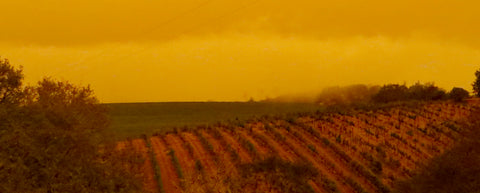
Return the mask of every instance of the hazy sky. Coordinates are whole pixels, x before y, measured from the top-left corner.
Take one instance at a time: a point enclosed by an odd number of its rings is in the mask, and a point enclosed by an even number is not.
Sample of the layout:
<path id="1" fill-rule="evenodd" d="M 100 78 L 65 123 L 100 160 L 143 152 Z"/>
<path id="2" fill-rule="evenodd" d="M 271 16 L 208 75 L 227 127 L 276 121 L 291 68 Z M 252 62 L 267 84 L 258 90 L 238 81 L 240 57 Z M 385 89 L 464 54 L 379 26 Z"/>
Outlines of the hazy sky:
<path id="1" fill-rule="evenodd" d="M 34 84 L 43 77 L 49 76 L 83 85 L 90 84 L 102 102 L 191 101 L 233 101 L 246 100 L 250 98 L 260 99 L 286 94 L 314 92 L 326 86 L 345 85 L 357 83 L 369 84 L 431 82 L 447 89 L 457 86 L 470 90 L 474 71 L 480 67 L 480 1 L 438 0 L 406 0 L 398 1 L 372 0 L 139 0 L 41 0 L 0 0 L 0 57 L 9 59 L 12 64 L 24 66 L 26 81 L 30 84 Z"/>

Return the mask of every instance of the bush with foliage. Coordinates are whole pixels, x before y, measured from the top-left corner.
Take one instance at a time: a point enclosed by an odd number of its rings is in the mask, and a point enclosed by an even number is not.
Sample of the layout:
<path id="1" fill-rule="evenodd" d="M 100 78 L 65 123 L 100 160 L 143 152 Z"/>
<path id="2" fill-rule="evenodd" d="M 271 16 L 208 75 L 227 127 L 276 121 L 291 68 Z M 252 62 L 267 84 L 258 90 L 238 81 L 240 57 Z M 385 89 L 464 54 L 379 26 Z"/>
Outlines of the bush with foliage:
<path id="1" fill-rule="evenodd" d="M 66 82 L 57 82 L 50 79 L 43 79 L 36 87 L 22 87 L 23 74 L 21 69 L 16 69 L 5 60 L 0 65 L 0 132 L 0 185 L 0 192 L 137 192 L 140 186 L 134 175 L 119 168 L 124 168 L 126 155 L 117 154 L 114 150 L 114 143 L 109 143 L 103 131 L 108 125 L 108 120 L 104 109 L 93 95 L 93 91 L 88 87 L 78 87 Z"/>
<path id="2" fill-rule="evenodd" d="M 462 88 L 454 87 L 449 93 L 449 98 L 457 102 L 461 102 L 462 101 L 466 98 L 469 97 L 469 92 Z"/>
<path id="3" fill-rule="evenodd" d="M 408 95 L 408 89 L 406 85 L 393 84 L 389 84 L 382 87 L 381 87 L 377 94 L 376 94 L 372 97 L 373 101 L 377 102 L 381 102 L 384 103 L 398 101 L 406 99 Z"/>

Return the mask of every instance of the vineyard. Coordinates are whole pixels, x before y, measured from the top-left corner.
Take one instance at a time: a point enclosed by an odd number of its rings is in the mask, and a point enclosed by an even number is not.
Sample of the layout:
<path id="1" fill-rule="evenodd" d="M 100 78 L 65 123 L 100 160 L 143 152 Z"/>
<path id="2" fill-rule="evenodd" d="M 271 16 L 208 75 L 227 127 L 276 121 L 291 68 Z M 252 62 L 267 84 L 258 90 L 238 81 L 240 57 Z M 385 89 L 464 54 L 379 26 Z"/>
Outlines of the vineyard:
<path id="1" fill-rule="evenodd" d="M 198 127 L 194 129 L 184 129 L 121 142 L 118 146 L 119 151 L 134 151 L 142 157 L 137 167 L 128 167 L 142 173 L 144 192 L 165 192 L 169 193 L 186 192 L 353 192 L 391 192 L 395 182 L 412 176 L 418 168 L 426 164 L 432 158 L 447 150 L 463 137 L 461 126 L 467 119 L 471 113 L 479 109 L 477 105 L 445 102 L 435 102 L 416 105 L 400 104 L 392 107 L 372 109 L 354 109 L 332 112 L 303 113 L 285 116 L 255 118 L 249 121 Z"/>

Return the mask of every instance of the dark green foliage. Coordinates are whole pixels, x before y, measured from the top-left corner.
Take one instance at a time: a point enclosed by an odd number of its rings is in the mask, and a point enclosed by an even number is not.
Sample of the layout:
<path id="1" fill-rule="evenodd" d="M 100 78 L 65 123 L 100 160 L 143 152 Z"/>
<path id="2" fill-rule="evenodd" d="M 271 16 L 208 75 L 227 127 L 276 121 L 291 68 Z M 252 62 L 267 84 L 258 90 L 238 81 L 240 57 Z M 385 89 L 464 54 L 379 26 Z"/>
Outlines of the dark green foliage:
<path id="1" fill-rule="evenodd" d="M 475 96 L 480 97 L 480 70 L 477 70 L 475 73 L 475 77 L 476 77 L 474 82 L 472 84 L 473 89 Z"/>
<path id="2" fill-rule="evenodd" d="M 22 101 L 6 99 L 3 101 L 19 102 L 13 105 L 5 103 L 0 105 L 0 153 L 0 192 L 139 192 L 140 185 L 134 174 L 122 169 L 131 161 L 137 160 L 114 150 L 115 144 L 106 137 L 103 132 L 108 125 L 107 116 L 103 107 L 99 105 L 97 100 L 93 95 L 93 91 L 88 87 L 77 87 L 72 84 L 45 79 L 35 86 L 22 91 Z"/>
<path id="3" fill-rule="evenodd" d="M 175 153 L 173 149 L 170 149 L 168 153 L 168 154 L 171 158 L 173 164 L 177 174 L 180 179 L 184 179 L 184 175 L 183 174 L 182 169 L 178 160 L 177 155 L 176 157 Z M 181 183 L 182 187 L 184 186 Z"/>
<path id="4" fill-rule="evenodd" d="M 408 90 L 407 86 L 403 85 L 393 84 L 389 84 L 384 86 L 379 90 L 379 92 L 372 97 L 373 101 L 378 102 L 386 103 L 389 102 L 404 100 L 408 95 Z"/>
<path id="5" fill-rule="evenodd" d="M 231 144 L 227 144 L 226 147 L 227 151 L 229 152 L 231 156 L 233 161 L 235 162 L 239 162 L 240 160 L 240 158 L 237 152 L 237 151 L 234 150 L 230 145 Z"/>
<path id="6" fill-rule="evenodd" d="M 244 164 L 239 166 L 242 177 L 248 182 L 245 183 L 255 183 L 256 179 L 252 179 L 251 178 L 257 174 L 264 176 L 265 180 L 279 190 L 286 193 L 306 193 L 313 192 L 312 188 L 308 184 L 308 180 L 314 179 L 318 175 L 317 170 L 310 165 L 305 163 L 292 163 L 288 162 L 276 157 L 270 157 L 270 158 L 249 164 Z M 254 182 L 247 181 L 249 178 Z"/>
<path id="7" fill-rule="evenodd" d="M 469 92 L 462 88 L 454 87 L 449 93 L 449 98 L 457 102 L 460 102 L 464 100 L 465 98 L 469 97 Z"/>
<path id="8" fill-rule="evenodd" d="M 203 146 L 215 160 L 216 161 L 217 161 L 216 159 L 218 158 L 215 154 L 213 146 L 202 134 L 199 130 L 196 130 L 194 131 L 195 133 L 198 137 Z"/>
<path id="9" fill-rule="evenodd" d="M 405 85 L 393 84 L 384 85 L 377 94 L 375 94 L 372 98 L 374 102 L 385 103 L 398 101 L 419 100 L 423 101 L 438 100 L 446 99 L 446 92 L 442 89 L 439 88 L 432 83 L 421 84 L 417 82 L 417 83 L 409 87 Z"/>
<path id="10" fill-rule="evenodd" d="M 150 160 L 152 164 L 154 170 L 155 182 L 156 180 L 158 190 L 162 193 L 165 193 L 165 190 L 163 189 L 163 185 L 160 170 L 160 166 L 159 168 L 158 162 L 153 151 L 150 141 L 146 137 L 144 138 L 147 148 L 148 146 L 149 157 L 150 155 Z"/>
<path id="11" fill-rule="evenodd" d="M 260 154 L 258 152 L 256 148 L 251 141 L 247 139 L 242 136 L 240 136 L 239 139 L 239 141 L 241 144 L 250 154 L 251 155 L 255 158 L 260 158 Z"/>
<path id="12" fill-rule="evenodd" d="M 417 83 L 413 85 L 408 88 L 408 95 L 407 100 L 438 100 L 445 99 L 446 95 L 445 91 L 439 88 L 432 83 L 420 84 L 418 81 Z"/>
<path id="13" fill-rule="evenodd" d="M 184 135 L 182 133 L 178 133 L 178 135 L 180 139 L 182 142 L 183 147 L 187 149 L 187 151 L 192 159 L 194 156 L 194 149 L 191 143 L 186 140 L 185 139 Z"/>
<path id="14" fill-rule="evenodd" d="M 21 103 L 25 93 L 23 93 L 22 84 L 23 79 L 22 68 L 17 69 L 9 63 L 8 59 L 0 59 L 0 104 L 7 105 L 13 105 Z"/>

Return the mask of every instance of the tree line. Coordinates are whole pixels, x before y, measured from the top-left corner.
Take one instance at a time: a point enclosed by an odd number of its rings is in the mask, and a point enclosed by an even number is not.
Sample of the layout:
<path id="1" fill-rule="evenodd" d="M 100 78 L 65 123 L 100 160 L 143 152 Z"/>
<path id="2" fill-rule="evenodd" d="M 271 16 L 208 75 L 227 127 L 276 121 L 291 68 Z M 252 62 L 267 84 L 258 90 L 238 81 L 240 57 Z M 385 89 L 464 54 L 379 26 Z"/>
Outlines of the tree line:
<path id="1" fill-rule="evenodd" d="M 401 101 L 408 101 L 412 100 L 423 101 L 446 100 L 452 100 L 458 102 L 463 101 L 470 96 L 469 92 L 463 88 L 455 87 L 448 92 L 432 83 L 427 83 L 423 84 L 418 82 L 408 87 L 406 84 L 388 84 L 381 86 L 376 85 L 372 86 L 361 84 L 352 85 L 343 87 L 330 87 L 323 89 L 321 93 L 316 98 L 315 102 L 318 103 L 328 105 L 346 104 L 359 103 L 385 103 Z"/>

